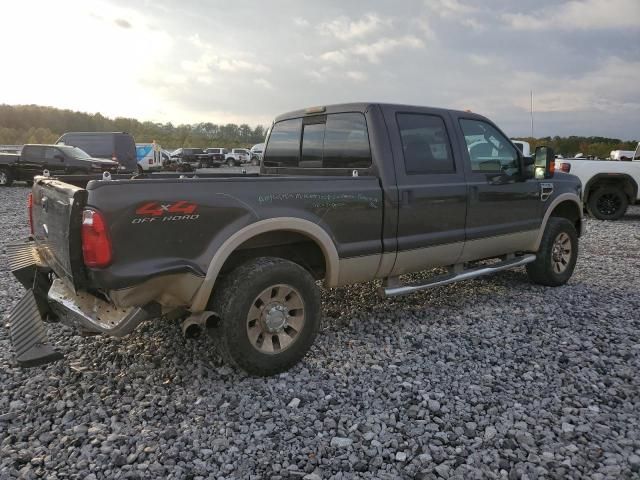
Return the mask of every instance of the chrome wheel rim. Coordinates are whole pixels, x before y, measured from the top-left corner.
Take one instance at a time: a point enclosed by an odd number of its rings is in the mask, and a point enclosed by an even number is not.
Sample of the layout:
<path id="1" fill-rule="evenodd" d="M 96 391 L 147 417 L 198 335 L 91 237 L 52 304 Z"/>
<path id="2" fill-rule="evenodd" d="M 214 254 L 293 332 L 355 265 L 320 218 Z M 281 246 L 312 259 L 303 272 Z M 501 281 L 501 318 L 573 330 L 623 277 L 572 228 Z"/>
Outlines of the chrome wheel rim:
<path id="1" fill-rule="evenodd" d="M 6 185 L 7 181 L 7 176 L 6 172 L 2 171 L 0 171 L 0 185 Z"/>
<path id="2" fill-rule="evenodd" d="M 264 354 L 278 354 L 290 348 L 297 340 L 305 325 L 305 314 L 304 303 L 300 294 L 295 288 L 285 284 L 278 284 L 269 287 L 262 291 L 253 301 L 247 316 L 246 329 L 249 341 L 253 348 Z"/>
<path id="3" fill-rule="evenodd" d="M 552 249 L 552 265 L 554 272 L 559 274 L 564 272 L 568 267 L 571 259 L 572 247 L 571 239 L 567 233 L 563 232 L 557 235 L 554 241 Z"/>
<path id="4" fill-rule="evenodd" d="M 608 216 L 613 215 L 621 208 L 622 202 L 619 196 L 613 193 L 607 193 L 598 198 L 597 203 L 597 207 L 599 212 L 603 214 Z"/>

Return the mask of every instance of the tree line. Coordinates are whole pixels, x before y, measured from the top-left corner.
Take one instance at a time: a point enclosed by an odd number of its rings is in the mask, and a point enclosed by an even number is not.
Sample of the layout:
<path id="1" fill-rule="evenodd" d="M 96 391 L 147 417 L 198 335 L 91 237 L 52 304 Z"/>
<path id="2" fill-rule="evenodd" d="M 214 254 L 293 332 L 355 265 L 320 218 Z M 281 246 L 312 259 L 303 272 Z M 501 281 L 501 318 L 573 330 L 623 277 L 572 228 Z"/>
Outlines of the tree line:
<path id="1" fill-rule="evenodd" d="M 141 122 L 132 118 L 119 117 L 111 119 L 98 113 L 93 114 L 36 105 L 0 105 L 0 144 L 54 143 L 62 133 L 72 131 L 125 131 L 131 133 L 137 142 L 142 143 L 154 141 L 165 147 L 204 147 L 218 146 L 230 148 L 235 147 L 246 147 L 264 141 L 266 130 L 264 126 L 259 125 L 253 128 L 246 124 L 237 125 L 231 123 L 224 125 L 208 122 L 174 125 L 170 123 Z M 638 141 L 623 141 L 617 138 L 572 136 L 566 137 L 555 136 L 538 138 L 520 138 L 531 143 L 532 149 L 539 145 L 546 145 L 551 147 L 558 153 L 569 156 L 579 153 L 608 159 L 611 150 L 635 150 Z"/>
<path id="2" fill-rule="evenodd" d="M 611 150 L 628 150 L 635 151 L 638 140 L 624 141 L 620 139 L 594 136 L 590 137 L 574 136 L 564 137 L 556 136 L 551 137 L 533 138 L 529 137 L 520 139 L 529 142 L 533 153 L 536 146 L 547 146 L 553 148 L 555 153 L 564 155 L 566 157 L 573 157 L 576 153 L 581 153 L 586 156 L 591 156 L 599 158 L 609 158 Z"/>
<path id="3" fill-rule="evenodd" d="M 34 105 L 11 105 L 1 104 L 0 109 L 0 145 L 18 145 L 30 143 L 55 143 L 62 133 L 73 131 L 124 131 L 132 134 L 136 142 L 143 143 L 155 141 L 164 147 L 198 147 L 202 148 L 216 146 L 231 148 L 236 147 L 248 147 L 264 141 L 266 130 L 261 124 L 253 128 L 246 124 L 237 125 L 232 123 L 223 125 L 207 122 L 175 125 L 171 123 L 141 122 L 132 118 L 119 117 L 112 119 L 98 113 L 92 114 L 64 109 Z"/>

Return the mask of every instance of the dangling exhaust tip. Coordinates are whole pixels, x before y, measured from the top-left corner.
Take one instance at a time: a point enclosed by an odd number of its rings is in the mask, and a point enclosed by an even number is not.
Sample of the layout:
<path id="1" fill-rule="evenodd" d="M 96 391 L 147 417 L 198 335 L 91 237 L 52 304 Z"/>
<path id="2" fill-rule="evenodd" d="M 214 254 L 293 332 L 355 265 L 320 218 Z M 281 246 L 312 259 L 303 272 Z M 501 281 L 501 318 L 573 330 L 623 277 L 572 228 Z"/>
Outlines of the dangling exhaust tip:
<path id="1" fill-rule="evenodd" d="M 212 312 L 207 311 L 194 314 L 182 320 L 181 327 L 184 338 L 189 339 L 194 339 L 201 336 L 208 324 L 210 318 L 216 315 Z"/>

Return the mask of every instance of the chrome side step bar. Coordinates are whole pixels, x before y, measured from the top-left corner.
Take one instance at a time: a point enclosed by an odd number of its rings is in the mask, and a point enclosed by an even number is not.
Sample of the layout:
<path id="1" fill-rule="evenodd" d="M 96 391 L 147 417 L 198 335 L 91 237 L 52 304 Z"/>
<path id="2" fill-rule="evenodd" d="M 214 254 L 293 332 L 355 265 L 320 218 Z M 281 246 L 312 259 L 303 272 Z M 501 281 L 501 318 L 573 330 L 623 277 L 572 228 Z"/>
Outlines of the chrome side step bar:
<path id="1" fill-rule="evenodd" d="M 393 297 L 407 294 L 434 287 L 441 286 L 490 274 L 500 271 L 517 267 L 533 262 L 537 257 L 533 254 L 527 254 L 522 256 L 508 257 L 504 260 L 498 263 L 488 266 L 483 266 L 462 271 L 459 273 L 453 273 L 437 276 L 432 279 L 428 282 L 423 284 L 415 284 L 381 287 L 379 290 L 380 295 L 384 297 Z"/>

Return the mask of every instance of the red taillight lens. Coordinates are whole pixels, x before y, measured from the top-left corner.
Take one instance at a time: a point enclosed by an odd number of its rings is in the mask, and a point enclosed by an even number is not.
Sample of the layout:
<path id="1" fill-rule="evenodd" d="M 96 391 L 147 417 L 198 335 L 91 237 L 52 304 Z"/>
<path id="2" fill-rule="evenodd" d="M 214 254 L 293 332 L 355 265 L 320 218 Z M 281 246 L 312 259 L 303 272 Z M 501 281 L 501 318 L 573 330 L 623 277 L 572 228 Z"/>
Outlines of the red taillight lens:
<path id="1" fill-rule="evenodd" d="M 81 233 L 83 257 L 85 265 L 89 267 L 100 268 L 108 266 L 112 260 L 112 247 L 106 222 L 102 214 L 94 210 L 86 209 L 83 212 Z"/>
<path id="2" fill-rule="evenodd" d="M 29 220 L 30 232 L 32 236 L 34 234 L 33 217 L 33 198 L 32 193 L 29 193 L 28 196 L 27 203 Z"/>
<path id="3" fill-rule="evenodd" d="M 571 164 L 567 163 L 561 163 L 561 164 L 560 168 L 562 172 L 567 173 L 569 173 L 571 169 Z"/>

